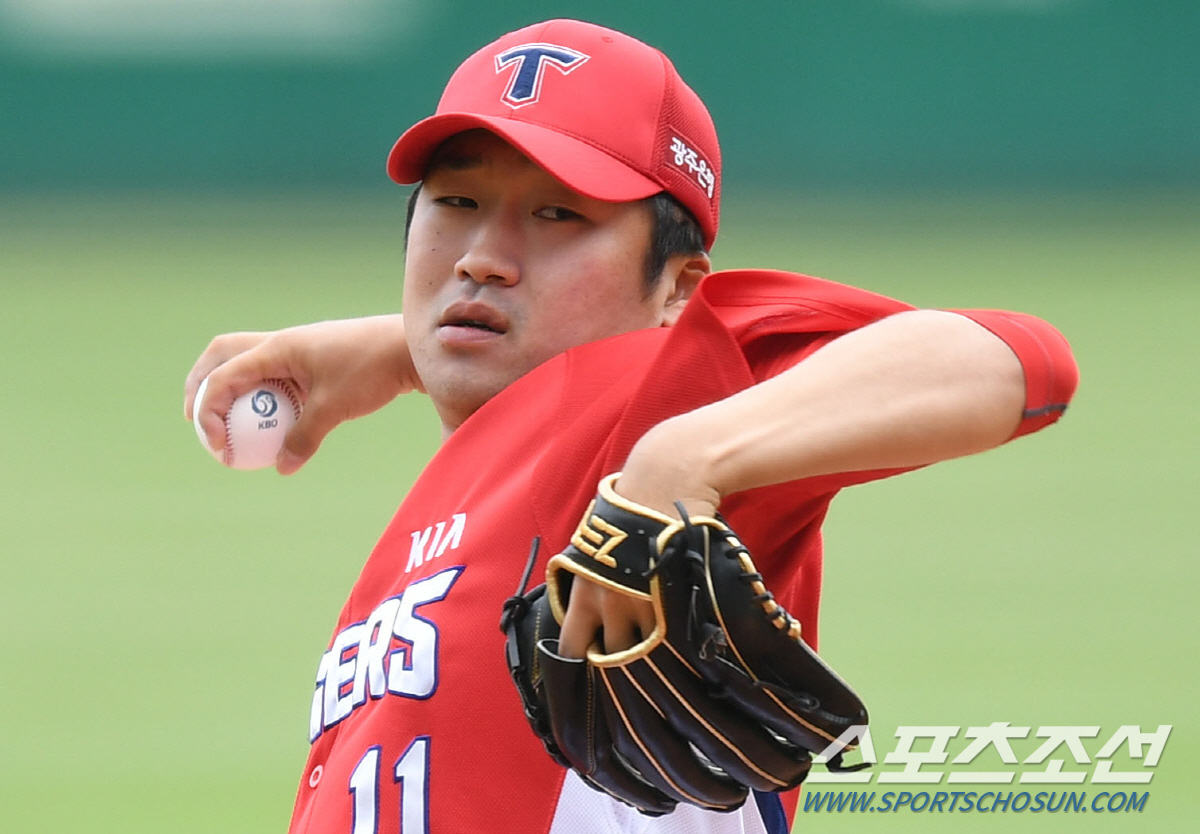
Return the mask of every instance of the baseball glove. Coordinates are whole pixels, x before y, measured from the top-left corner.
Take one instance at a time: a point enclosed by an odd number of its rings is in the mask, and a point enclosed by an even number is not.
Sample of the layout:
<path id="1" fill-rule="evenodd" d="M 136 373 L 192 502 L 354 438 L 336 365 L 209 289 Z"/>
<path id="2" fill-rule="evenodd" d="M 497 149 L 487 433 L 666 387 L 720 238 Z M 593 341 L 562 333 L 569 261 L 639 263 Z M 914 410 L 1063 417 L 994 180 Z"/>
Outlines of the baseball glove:
<path id="1" fill-rule="evenodd" d="M 825 752 L 849 727 L 867 724 L 867 711 L 858 696 L 800 638 L 800 625 L 774 599 L 737 536 L 718 518 L 698 518 L 677 520 L 619 497 L 612 488 L 617 475 L 607 476 L 566 549 L 549 561 L 546 584 L 524 593 L 536 555 L 536 542 L 518 594 L 506 602 L 500 626 L 506 632 L 508 665 L 532 727 L 556 761 L 577 771 L 587 783 L 652 816 L 670 812 L 679 801 L 724 812 L 740 807 L 750 790 L 781 791 L 800 785 L 811 768 L 811 754 Z M 596 642 L 583 660 L 558 655 L 559 630 L 575 575 L 652 604 L 657 621 L 653 631 L 630 649 L 606 655 Z M 833 771 L 859 769 L 842 765 L 842 756 L 852 745 L 835 745 L 826 766 Z"/>

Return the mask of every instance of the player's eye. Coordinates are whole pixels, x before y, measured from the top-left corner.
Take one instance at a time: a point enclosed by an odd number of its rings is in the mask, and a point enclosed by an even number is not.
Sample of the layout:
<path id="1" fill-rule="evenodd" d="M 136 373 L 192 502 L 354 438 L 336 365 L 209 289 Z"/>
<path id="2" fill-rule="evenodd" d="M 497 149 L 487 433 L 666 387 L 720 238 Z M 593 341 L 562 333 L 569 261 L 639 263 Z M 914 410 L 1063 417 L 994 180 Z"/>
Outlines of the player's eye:
<path id="1" fill-rule="evenodd" d="M 448 196 L 437 197 L 432 201 L 438 204 L 456 208 L 466 208 L 471 209 L 478 208 L 478 203 L 474 200 L 468 197 L 453 195 L 446 195 Z"/>
<path id="2" fill-rule="evenodd" d="M 571 209 L 561 206 L 547 206 L 535 212 L 535 216 L 560 222 L 585 219 L 583 215 Z"/>

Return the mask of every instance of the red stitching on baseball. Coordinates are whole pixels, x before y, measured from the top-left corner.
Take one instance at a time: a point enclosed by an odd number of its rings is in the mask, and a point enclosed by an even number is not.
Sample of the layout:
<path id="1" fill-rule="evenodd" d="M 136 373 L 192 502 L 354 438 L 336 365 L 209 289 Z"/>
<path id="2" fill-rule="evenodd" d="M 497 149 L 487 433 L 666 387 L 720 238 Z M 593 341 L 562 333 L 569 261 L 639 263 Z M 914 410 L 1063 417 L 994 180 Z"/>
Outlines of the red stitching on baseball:
<path id="1" fill-rule="evenodd" d="M 224 446 L 222 450 L 222 461 L 224 465 L 232 467 L 233 463 L 233 453 L 232 432 L 230 420 L 232 408 L 226 414 L 224 419 L 225 427 L 225 437 Z"/>
<path id="2" fill-rule="evenodd" d="M 301 416 L 302 406 L 298 398 L 295 387 L 290 380 L 275 378 L 265 380 L 266 383 L 276 385 L 287 397 L 292 404 L 294 417 L 297 421 Z"/>

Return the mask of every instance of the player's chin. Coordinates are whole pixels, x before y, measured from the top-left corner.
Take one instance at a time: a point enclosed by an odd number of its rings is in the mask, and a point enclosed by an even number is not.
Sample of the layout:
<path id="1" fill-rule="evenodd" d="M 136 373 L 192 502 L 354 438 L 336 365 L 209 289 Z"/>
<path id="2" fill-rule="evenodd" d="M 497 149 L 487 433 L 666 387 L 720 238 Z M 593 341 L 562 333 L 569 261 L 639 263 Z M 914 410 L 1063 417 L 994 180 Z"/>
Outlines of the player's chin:
<path id="1" fill-rule="evenodd" d="M 428 393 L 445 423 L 456 426 L 505 389 L 522 374 L 505 367 L 497 367 L 495 363 L 472 361 L 468 358 L 460 357 L 453 360 L 437 363 L 438 367 L 420 375 Z"/>

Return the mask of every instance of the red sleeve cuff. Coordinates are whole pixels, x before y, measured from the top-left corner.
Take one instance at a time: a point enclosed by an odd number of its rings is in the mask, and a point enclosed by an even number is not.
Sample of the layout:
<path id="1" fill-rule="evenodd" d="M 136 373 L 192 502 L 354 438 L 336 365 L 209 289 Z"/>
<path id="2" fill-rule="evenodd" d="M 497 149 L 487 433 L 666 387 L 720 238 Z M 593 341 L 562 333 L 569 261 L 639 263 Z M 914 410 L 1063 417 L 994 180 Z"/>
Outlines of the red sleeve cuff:
<path id="1" fill-rule="evenodd" d="M 1026 396 L 1023 418 L 1012 438 L 1034 432 L 1058 420 L 1066 409 L 1078 385 L 1078 369 L 1068 342 L 1059 331 L 1041 319 L 1025 314 L 992 310 L 955 310 L 986 328 L 1006 343 L 1021 362 L 1025 376 Z"/>

